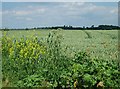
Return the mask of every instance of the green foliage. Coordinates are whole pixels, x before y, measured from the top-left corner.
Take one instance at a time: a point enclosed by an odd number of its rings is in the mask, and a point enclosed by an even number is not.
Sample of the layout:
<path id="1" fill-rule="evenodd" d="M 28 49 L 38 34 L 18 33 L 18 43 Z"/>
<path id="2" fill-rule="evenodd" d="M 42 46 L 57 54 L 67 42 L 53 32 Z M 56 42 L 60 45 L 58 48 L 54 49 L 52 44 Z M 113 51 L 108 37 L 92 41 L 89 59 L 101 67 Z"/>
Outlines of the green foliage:
<path id="1" fill-rule="evenodd" d="M 83 87 L 93 87 L 97 82 L 98 81 L 102 81 L 104 82 L 104 86 L 107 87 L 113 87 L 113 89 L 116 88 L 120 87 L 120 72 L 119 65 L 118 61 L 108 60 L 110 61 L 106 60 L 90 59 L 88 56 L 86 57 L 87 54 L 83 53 L 84 52 L 80 53 L 78 52 L 75 56 L 74 60 L 72 60 L 76 63 L 73 64 L 72 72 L 73 70 L 73 76 L 77 79 L 78 79 L 80 85 L 81 83 Z"/>
<path id="2" fill-rule="evenodd" d="M 25 78 L 19 81 L 18 81 L 16 85 L 19 87 L 48 87 L 49 86 L 50 88 L 51 84 L 44 79 L 45 78 L 39 75 L 31 75 L 29 76 L 28 76 Z"/>
<path id="3" fill-rule="evenodd" d="M 57 87 L 57 86 L 61 87 L 65 87 L 67 86 L 66 83 L 67 79 L 66 81 L 64 78 L 68 77 L 64 75 L 68 72 L 66 71 L 69 71 L 70 61 L 66 55 L 65 52 L 64 47 L 62 45 L 62 40 L 63 38 L 60 30 L 57 31 L 53 31 L 50 33 L 49 34 L 47 40 L 47 44 L 46 42 L 47 46 L 46 45 L 47 49 L 47 53 L 46 60 L 44 64 L 45 64 L 44 67 L 44 71 L 42 71 L 46 74 L 43 75 L 46 79 L 47 80 L 54 85 L 53 86 L 53 87 Z"/>
<path id="4" fill-rule="evenodd" d="M 2 59 L 3 74 L 7 76 L 7 75 L 10 71 L 12 77 L 14 73 L 16 75 L 14 76 L 19 76 L 20 79 L 25 77 L 25 75 L 29 75 L 33 74 L 37 71 L 40 60 L 41 62 L 42 57 L 44 57 L 45 56 L 46 48 L 44 44 L 36 37 L 34 37 L 31 39 L 24 37 L 22 37 L 22 38 L 18 40 L 14 38 L 8 38 L 7 35 L 4 34 L 2 38 L 2 53 L 3 61 Z"/>
<path id="5" fill-rule="evenodd" d="M 114 60 L 106 60 L 91 58 L 87 53 L 87 52 L 76 51 L 73 55 L 73 57 L 69 57 L 68 53 L 68 48 L 64 46 L 62 42 L 63 40 L 62 31 L 60 30 L 52 30 L 48 35 L 47 39 L 43 41 L 37 37 L 27 38 L 29 37 L 23 37 L 19 39 L 11 38 L 4 34 L 2 38 L 2 53 L 3 59 L 2 57 L 3 76 L 5 77 L 9 77 L 14 86 L 21 87 L 43 87 L 47 88 L 47 87 L 59 89 L 62 88 L 90 88 L 92 89 L 93 87 L 97 88 L 96 83 L 97 85 L 100 81 L 103 82 L 105 87 L 120 88 L 120 72 L 119 65 L 118 61 Z M 69 53 L 73 53 L 72 49 Z"/>

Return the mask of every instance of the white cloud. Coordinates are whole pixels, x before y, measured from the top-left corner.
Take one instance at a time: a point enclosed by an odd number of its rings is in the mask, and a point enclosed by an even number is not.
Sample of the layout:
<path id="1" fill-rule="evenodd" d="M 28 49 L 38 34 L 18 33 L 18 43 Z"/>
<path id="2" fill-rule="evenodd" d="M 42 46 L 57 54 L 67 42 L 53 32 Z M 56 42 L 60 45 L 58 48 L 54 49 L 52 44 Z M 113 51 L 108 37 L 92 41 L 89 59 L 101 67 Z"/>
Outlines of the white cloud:
<path id="1" fill-rule="evenodd" d="M 24 11 L 20 10 L 22 11 L 12 11 L 13 14 L 19 16 L 23 15 L 27 15 L 32 14 L 32 11 L 26 11 L 22 10 Z"/>
<path id="2" fill-rule="evenodd" d="M 44 13 L 45 11 L 45 9 L 43 8 L 40 8 L 36 9 L 36 12 L 39 13 Z"/>
<path id="3" fill-rule="evenodd" d="M 67 3 L 63 4 L 63 10 L 64 10 L 67 12 L 63 14 L 72 15 L 77 15 L 75 16 L 80 15 L 92 14 L 97 15 L 105 15 L 113 13 L 115 13 L 113 14 L 117 13 L 117 8 L 116 7 L 112 8 L 114 7 L 99 6 L 96 5 L 92 3 L 79 2 L 81 3 L 73 2 L 75 3 Z"/>
<path id="4" fill-rule="evenodd" d="M 23 16 L 34 15 L 32 14 L 36 15 L 40 15 L 40 14 L 42 15 L 47 14 L 44 12 L 48 12 L 46 13 L 48 14 L 53 14 L 51 13 L 59 14 L 57 13 L 62 14 L 64 13 L 64 15 L 68 15 L 70 16 L 75 15 L 73 16 L 77 15 L 75 16 L 80 15 L 84 15 L 90 13 L 98 14 L 98 13 L 102 14 L 106 14 L 111 13 L 109 14 L 115 13 L 117 12 L 117 8 L 110 8 L 109 6 L 109 8 L 105 6 L 98 6 L 92 3 L 78 2 L 72 2 L 68 3 L 70 2 L 67 2 L 63 3 L 61 5 L 61 3 L 55 6 L 55 8 L 51 7 L 53 6 L 48 7 L 50 6 L 44 7 L 36 5 L 38 6 L 29 5 L 24 7 L 19 7 L 19 10 L 18 8 L 16 9 L 3 11 L 3 14 L 9 14 L 17 16 Z"/>
<path id="5" fill-rule="evenodd" d="M 23 20 L 25 18 L 21 17 L 16 17 L 17 20 Z"/>
<path id="6" fill-rule="evenodd" d="M 113 14 L 114 14 L 118 13 L 118 9 L 116 7 L 115 9 L 113 9 L 109 12 Z"/>
<path id="7" fill-rule="evenodd" d="M 16 17 L 17 20 L 25 21 L 24 20 L 28 21 L 32 21 L 33 19 L 30 17 Z"/>
<path id="8" fill-rule="evenodd" d="M 32 18 L 28 18 L 27 16 L 26 20 L 28 21 L 32 21 Z"/>
<path id="9" fill-rule="evenodd" d="M 35 6 L 35 4 L 26 4 L 25 6 L 21 7 L 17 6 L 14 8 L 3 11 L 4 15 L 4 19 L 8 20 L 8 18 L 11 22 L 11 18 L 13 18 L 12 21 L 16 23 L 14 24 L 17 24 L 17 22 L 22 23 L 18 25 L 24 26 L 27 24 L 26 26 L 35 26 L 39 25 L 44 26 L 50 25 L 51 26 L 64 24 L 73 25 L 86 25 L 97 24 L 104 23 L 102 24 L 111 23 L 117 23 L 115 22 L 116 20 L 117 14 L 115 14 L 117 11 L 117 6 L 108 6 L 110 7 L 103 5 L 98 5 L 94 3 L 76 2 L 66 2 L 62 3 L 58 2 L 60 3 L 50 3 L 38 4 L 38 2 Z M 8 21 L 5 21 L 5 22 L 9 24 Z"/>
<path id="10" fill-rule="evenodd" d="M 119 2 L 119 0 L 1 0 L 4 2 Z"/>
<path id="11" fill-rule="evenodd" d="M 10 10 L 5 10 L 4 9 L 3 14 L 9 15 L 8 14 L 16 16 L 25 16 L 33 14 L 41 14 L 45 12 L 45 8 L 38 7 L 34 6 L 36 7 L 32 6 L 27 6 L 29 7 L 23 7 L 19 9 L 20 8 L 15 9 L 17 8 Z"/>
<path id="12" fill-rule="evenodd" d="M 60 3 L 61 6 L 67 8 L 72 8 L 70 7 L 74 8 L 73 7 L 75 8 L 77 6 L 82 6 L 86 3 L 84 2 L 65 2 L 61 5 Z"/>
<path id="13" fill-rule="evenodd" d="M 7 10 L 3 11 L 2 12 L 3 16 L 5 14 L 9 14 L 11 12 Z"/>
<path id="14" fill-rule="evenodd" d="M 2 15 L 2 11 L 0 11 L 0 15 Z"/>

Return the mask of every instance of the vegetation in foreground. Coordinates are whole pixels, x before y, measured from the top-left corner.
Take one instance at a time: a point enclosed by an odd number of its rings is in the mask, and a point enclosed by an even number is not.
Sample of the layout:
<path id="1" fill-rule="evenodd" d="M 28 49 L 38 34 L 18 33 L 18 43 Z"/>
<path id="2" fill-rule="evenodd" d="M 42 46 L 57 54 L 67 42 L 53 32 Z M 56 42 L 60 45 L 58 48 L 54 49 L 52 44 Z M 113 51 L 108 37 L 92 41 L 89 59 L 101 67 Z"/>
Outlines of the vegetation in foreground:
<path id="1" fill-rule="evenodd" d="M 59 89 L 62 88 L 87 88 L 91 89 L 101 87 L 101 88 L 116 89 L 120 88 L 120 72 L 119 64 L 117 60 L 107 60 L 94 58 L 90 57 L 90 55 L 85 52 L 81 51 L 74 51 L 69 49 L 71 48 L 67 46 L 63 46 L 62 42 L 63 38 L 61 33 L 60 35 L 60 31 L 52 31 L 48 36 L 46 40 L 44 40 L 34 36 L 35 37 L 29 38 L 24 36 L 19 39 L 14 38 L 10 38 L 6 35 L 4 34 L 2 38 L 2 62 L 3 82 L 3 86 L 16 87 L 46 87 Z M 74 54 L 71 57 L 70 54 Z"/>

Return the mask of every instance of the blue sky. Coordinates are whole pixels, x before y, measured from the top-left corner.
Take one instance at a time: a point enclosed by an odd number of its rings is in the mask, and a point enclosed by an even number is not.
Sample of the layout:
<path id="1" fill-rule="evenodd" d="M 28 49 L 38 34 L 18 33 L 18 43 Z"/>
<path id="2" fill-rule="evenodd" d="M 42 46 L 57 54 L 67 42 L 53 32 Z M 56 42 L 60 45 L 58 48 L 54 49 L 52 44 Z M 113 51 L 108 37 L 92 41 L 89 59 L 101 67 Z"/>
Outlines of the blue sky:
<path id="1" fill-rule="evenodd" d="M 3 2 L 2 5 L 2 27 L 5 28 L 19 28 L 34 27 L 51 26 L 55 26 L 59 25 L 59 26 L 63 25 L 82 26 L 89 26 L 94 25 L 96 26 L 102 24 L 107 24 L 118 25 L 118 3 L 116 2 Z"/>

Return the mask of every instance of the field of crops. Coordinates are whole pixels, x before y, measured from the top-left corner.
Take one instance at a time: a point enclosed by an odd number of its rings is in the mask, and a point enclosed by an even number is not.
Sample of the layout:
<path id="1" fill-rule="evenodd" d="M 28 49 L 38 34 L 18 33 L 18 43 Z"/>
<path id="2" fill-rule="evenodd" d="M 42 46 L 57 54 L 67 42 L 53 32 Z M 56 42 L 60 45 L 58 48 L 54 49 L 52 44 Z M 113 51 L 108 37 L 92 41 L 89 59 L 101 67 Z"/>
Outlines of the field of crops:
<path id="1" fill-rule="evenodd" d="M 61 35 L 62 34 L 64 39 L 62 41 L 64 45 L 70 46 L 71 49 L 84 51 L 88 52 L 92 57 L 98 57 L 100 59 L 118 59 L 118 31 L 116 30 L 113 31 L 109 30 L 110 31 L 104 30 L 103 31 L 97 30 L 98 31 L 93 30 L 89 30 L 85 31 L 81 30 L 66 30 L 68 31 L 64 30 L 66 31 L 61 31 Z M 50 31 L 51 30 L 43 30 L 37 31 L 34 30 L 30 31 L 11 31 L 7 33 L 10 38 L 12 37 L 19 38 L 23 36 L 32 37 L 32 36 L 36 36 L 40 38 L 46 39 L 46 38 L 48 35 Z"/>
<path id="2" fill-rule="evenodd" d="M 65 30 L 60 29 L 56 30 L 36 30 L 6 31 L 3 32 L 2 41 L 2 62 L 3 82 L 3 86 L 6 87 L 11 87 L 15 86 L 20 87 L 46 87 L 59 89 L 64 88 L 68 88 L 66 89 L 73 88 L 77 89 L 79 88 L 83 89 L 87 88 L 92 89 L 102 88 L 115 89 L 120 88 L 120 76 L 118 58 L 118 31 L 116 30 L 82 30 Z"/>

